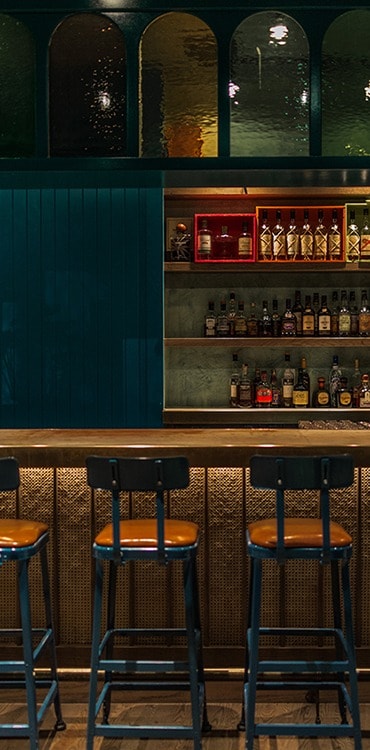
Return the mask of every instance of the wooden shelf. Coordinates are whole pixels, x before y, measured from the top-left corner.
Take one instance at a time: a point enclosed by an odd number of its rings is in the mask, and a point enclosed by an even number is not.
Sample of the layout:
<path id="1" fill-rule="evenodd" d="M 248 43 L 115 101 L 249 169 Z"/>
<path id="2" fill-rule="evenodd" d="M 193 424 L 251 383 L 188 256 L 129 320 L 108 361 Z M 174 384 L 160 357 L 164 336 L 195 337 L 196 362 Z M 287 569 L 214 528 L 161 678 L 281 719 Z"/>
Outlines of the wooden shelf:
<path id="1" fill-rule="evenodd" d="M 366 409 L 343 408 L 339 409 L 327 408 L 329 409 L 308 408 L 302 409 L 282 407 L 278 408 L 181 408 L 164 408 L 163 413 L 163 422 L 167 425 L 187 425 L 191 426 L 208 425 L 248 425 L 252 426 L 267 425 L 293 425 L 297 427 L 302 420 L 310 421 L 347 420 L 351 422 L 369 421 L 370 415 L 370 410 Z"/>
<path id="2" fill-rule="evenodd" d="M 260 273 L 264 271 L 272 271 L 275 273 L 284 273 L 293 271 L 298 273 L 307 272 L 324 273 L 338 271 L 349 273 L 359 273 L 370 272 L 370 262 L 366 263 L 363 261 L 359 263 L 298 261 L 299 262 L 282 261 L 278 262 L 269 262 L 229 263 L 225 262 L 219 263 L 170 262 L 164 262 L 164 271 L 171 273 L 222 273 L 227 272 Z"/>
<path id="3" fill-rule="evenodd" d="M 221 338 L 190 337 L 190 338 L 177 337 L 175 338 L 165 338 L 164 343 L 165 347 L 226 347 L 235 349 L 255 346 L 258 347 L 300 348 L 304 347 L 315 348 L 359 348 L 370 347 L 370 337 L 294 337 L 281 337 L 277 338 L 269 337 L 257 337 L 239 338 L 235 337 Z"/>

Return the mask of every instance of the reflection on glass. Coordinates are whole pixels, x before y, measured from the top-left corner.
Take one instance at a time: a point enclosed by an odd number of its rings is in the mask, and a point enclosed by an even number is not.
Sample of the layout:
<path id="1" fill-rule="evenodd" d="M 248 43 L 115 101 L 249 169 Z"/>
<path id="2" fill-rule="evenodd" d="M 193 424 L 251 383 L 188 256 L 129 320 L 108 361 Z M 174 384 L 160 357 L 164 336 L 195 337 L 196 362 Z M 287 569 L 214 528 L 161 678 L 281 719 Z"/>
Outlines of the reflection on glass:
<path id="1" fill-rule="evenodd" d="M 139 102 L 141 122 L 140 150 L 143 157 L 184 157 L 217 156 L 217 50 L 214 35 L 203 21 L 187 13 L 168 13 L 156 20 L 145 30 L 141 42 L 140 53 L 141 81 Z"/>
<path id="2" fill-rule="evenodd" d="M 230 102 L 230 135 L 232 156 L 274 156 L 307 155 L 309 151 L 309 55 L 306 35 L 301 26 L 289 16 L 273 11 L 254 14 L 242 22 L 234 33 L 231 45 L 230 69 L 231 77 L 229 90 Z"/>
<path id="3" fill-rule="evenodd" d="M 370 154 L 370 10 L 358 10 L 344 13 L 331 24 L 324 38 L 322 52 L 322 139 L 324 155 L 359 155 Z"/>
<path id="4" fill-rule="evenodd" d="M 125 155 L 126 129 L 125 97 L 126 77 L 126 57 L 124 39 L 118 27 L 107 17 L 90 14 L 75 14 L 63 21 L 53 34 L 50 47 L 50 152 L 52 156 L 75 155 L 110 156 Z"/>
<path id="5" fill-rule="evenodd" d="M 0 140 L 0 157 L 20 157 L 34 155 L 35 129 L 34 115 L 35 103 L 35 56 L 34 43 L 31 34 L 24 24 L 4 14 L 0 14 L 0 105 L 1 117 Z"/>

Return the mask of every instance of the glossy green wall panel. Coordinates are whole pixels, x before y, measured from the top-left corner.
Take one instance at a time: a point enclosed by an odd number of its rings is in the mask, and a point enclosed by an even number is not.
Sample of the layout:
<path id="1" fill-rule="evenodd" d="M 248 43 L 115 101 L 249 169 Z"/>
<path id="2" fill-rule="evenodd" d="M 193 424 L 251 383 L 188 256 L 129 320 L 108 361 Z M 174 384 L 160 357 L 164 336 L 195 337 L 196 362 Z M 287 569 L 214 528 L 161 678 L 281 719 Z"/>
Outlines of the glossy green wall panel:
<path id="1" fill-rule="evenodd" d="M 162 189 L 113 188 L 69 189 L 0 190 L 0 204 L 2 272 L 0 276 L 1 312 L 1 394 L 0 418 L 2 427 L 91 427 L 160 426 L 162 414 L 163 344 L 162 327 Z"/>

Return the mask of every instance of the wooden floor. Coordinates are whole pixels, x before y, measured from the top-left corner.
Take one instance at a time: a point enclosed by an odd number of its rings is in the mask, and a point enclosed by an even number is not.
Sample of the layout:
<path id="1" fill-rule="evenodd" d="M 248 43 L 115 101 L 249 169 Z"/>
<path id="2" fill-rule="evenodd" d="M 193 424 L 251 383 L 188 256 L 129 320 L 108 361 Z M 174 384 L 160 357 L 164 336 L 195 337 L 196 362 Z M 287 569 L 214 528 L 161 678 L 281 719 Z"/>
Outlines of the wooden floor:
<path id="1" fill-rule="evenodd" d="M 203 739 L 202 750 L 245 750 L 245 735 L 236 729 L 240 716 L 241 682 L 232 680 L 207 683 L 209 719 L 212 725 L 212 732 Z M 85 750 L 85 740 L 87 693 L 88 689 L 85 681 L 65 682 L 61 681 L 61 694 L 63 705 L 63 717 L 68 725 L 65 731 L 53 734 L 53 712 L 49 711 L 40 732 L 40 750 Z M 112 717 L 125 716 L 125 721 L 144 723 L 167 721 L 174 723 L 188 722 L 189 706 L 183 702 L 184 694 L 163 694 L 159 703 L 158 695 L 134 693 L 135 702 L 123 704 L 117 702 L 112 709 Z M 306 702 L 300 703 L 300 697 L 293 693 L 279 697 L 280 703 L 270 696 L 258 705 L 259 718 L 263 720 L 280 717 L 282 721 L 314 720 L 314 706 Z M 348 750 L 353 747 L 352 739 L 327 739 L 271 738 L 265 737 L 255 741 L 255 750 Z M 191 740 L 104 739 L 96 737 L 94 750 L 192 750 L 193 745 Z M 363 750 L 370 750 L 370 683 L 360 684 Z M 21 721 L 24 709 L 17 696 L 16 702 L 0 702 L 0 722 Z M 0 750 L 29 750 L 28 739 L 0 739 Z M 337 721 L 336 704 L 331 700 L 321 706 L 321 719 L 331 716 Z M 0 695 L 0 700 L 5 701 L 5 695 Z"/>

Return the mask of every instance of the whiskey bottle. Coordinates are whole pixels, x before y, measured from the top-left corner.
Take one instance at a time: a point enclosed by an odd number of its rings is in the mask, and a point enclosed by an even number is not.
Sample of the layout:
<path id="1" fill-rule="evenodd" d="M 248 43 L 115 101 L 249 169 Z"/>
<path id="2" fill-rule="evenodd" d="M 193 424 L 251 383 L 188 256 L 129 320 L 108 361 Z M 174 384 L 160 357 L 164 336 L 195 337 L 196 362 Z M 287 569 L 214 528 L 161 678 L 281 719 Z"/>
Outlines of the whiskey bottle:
<path id="1" fill-rule="evenodd" d="M 201 226 L 198 231 L 197 238 L 197 254 L 199 260 L 209 260 L 212 256 L 212 234 L 208 227 L 208 222 L 206 218 L 201 219 Z"/>
<path id="2" fill-rule="evenodd" d="M 337 393 L 338 407 L 343 408 L 348 408 L 352 406 L 352 395 L 351 390 L 348 386 L 348 378 L 343 376 L 340 379 L 339 387 Z"/>
<path id="3" fill-rule="evenodd" d="M 291 367 L 290 360 L 290 354 L 285 353 L 285 368 L 283 373 L 282 384 L 282 405 L 285 407 L 291 407 L 293 402 L 294 375 L 294 371 Z"/>
<path id="4" fill-rule="evenodd" d="M 325 382 L 325 377 L 319 377 L 317 383 L 318 383 L 317 388 L 314 392 L 312 398 L 312 408 L 326 408 L 330 407 L 330 396 L 329 392 L 326 387 Z"/>
<path id="5" fill-rule="evenodd" d="M 350 336 L 357 336 L 359 332 L 359 315 L 358 308 L 356 304 L 356 296 L 355 291 L 351 290 L 349 296 L 350 320 Z"/>
<path id="6" fill-rule="evenodd" d="M 230 392 L 229 403 L 230 407 L 238 407 L 239 397 L 239 392 L 240 374 L 238 360 L 238 354 L 234 353 L 232 356 L 232 365 L 230 379 Z"/>
<path id="7" fill-rule="evenodd" d="M 318 222 L 314 232 L 314 246 L 313 259 L 318 261 L 322 261 L 326 260 L 327 254 L 327 230 L 323 222 L 323 210 L 319 208 L 318 215 Z"/>
<path id="8" fill-rule="evenodd" d="M 341 233 L 339 229 L 337 210 L 333 208 L 332 217 L 332 223 L 328 233 L 328 256 L 331 261 L 340 260 L 341 256 Z"/>
<path id="9" fill-rule="evenodd" d="M 280 408 L 281 404 L 282 393 L 281 388 L 278 382 L 276 371 L 274 368 L 271 373 L 271 387 L 272 395 L 271 408 Z"/>
<path id="10" fill-rule="evenodd" d="M 358 317 L 358 330 L 359 336 L 364 337 L 368 337 L 370 334 L 370 311 L 367 294 L 366 290 L 362 290 L 361 295 L 361 304 Z"/>
<path id="11" fill-rule="evenodd" d="M 370 392 L 369 375 L 364 373 L 361 379 L 361 383 L 359 395 L 359 408 L 370 408 Z"/>
<path id="12" fill-rule="evenodd" d="M 286 302 L 286 308 L 283 315 L 281 319 L 281 336 L 296 336 L 296 319 L 294 314 L 291 308 L 291 299 L 287 297 Z"/>
<path id="13" fill-rule="evenodd" d="M 298 289 L 295 292 L 295 301 L 292 310 L 296 318 L 296 336 L 302 336 L 302 323 L 303 307 L 301 303 L 301 293 Z"/>
<path id="14" fill-rule="evenodd" d="M 256 314 L 256 306 L 254 302 L 250 302 L 250 313 L 247 319 L 247 335 L 250 337 L 258 337 L 258 320 Z"/>
<path id="15" fill-rule="evenodd" d="M 347 262 L 355 262 L 359 260 L 360 256 L 360 235 L 358 227 L 355 221 L 355 211 L 351 209 L 350 214 L 350 220 L 349 225 L 347 230 L 346 257 Z"/>
<path id="16" fill-rule="evenodd" d="M 227 314 L 229 325 L 229 335 L 234 337 L 235 333 L 235 318 L 237 309 L 236 304 L 235 293 L 230 291 Z"/>
<path id="17" fill-rule="evenodd" d="M 342 373 L 339 367 L 338 360 L 338 356 L 334 354 L 333 358 L 329 381 L 330 403 L 331 407 L 336 408 L 338 405 L 337 394 L 340 384 L 340 380 Z"/>
<path id="18" fill-rule="evenodd" d="M 220 311 L 217 317 L 216 328 L 216 335 L 219 337 L 228 337 L 230 332 L 229 325 L 229 321 L 226 308 L 226 301 L 222 300 L 220 304 Z"/>
<path id="19" fill-rule="evenodd" d="M 327 305 L 327 295 L 322 295 L 321 300 L 321 306 L 318 313 L 318 337 L 327 337 L 331 335 L 331 313 Z"/>
<path id="20" fill-rule="evenodd" d="M 221 233 L 216 235 L 213 242 L 213 251 L 212 255 L 215 259 L 224 260 L 235 259 L 237 256 L 237 241 L 235 237 L 230 234 L 226 225 L 221 226 Z"/>
<path id="21" fill-rule="evenodd" d="M 257 387 L 261 379 L 261 373 L 260 368 L 256 368 L 255 370 L 255 374 L 254 378 L 252 382 L 252 402 L 253 406 L 256 406 Z"/>
<path id="22" fill-rule="evenodd" d="M 309 212 L 306 208 L 304 211 L 304 219 L 302 228 L 300 236 L 300 255 L 303 260 L 313 260 L 313 234 L 309 222 Z"/>
<path id="23" fill-rule="evenodd" d="M 332 336 L 338 336 L 339 316 L 338 291 L 333 291 L 332 295 L 331 318 L 331 332 Z"/>
<path id="24" fill-rule="evenodd" d="M 214 307 L 214 302 L 209 300 L 208 307 L 208 311 L 205 316 L 204 323 L 204 337 L 216 337 L 216 328 L 217 318 Z"/>
<path id="25" fill-rule="evenodd" d="M 360 261 L 370 261 L 370 235 L 369 216 L 369 212 L 367 207 L 363 209 L 363 219 L 360 236 Z"/>
<path id="26" fill-rule="evenodd" d="M 309 393 L 310 395 L 310 378 L 309 373 L 307 367 L 307 362 L 305 357 L 301 357 L 301 366 L 300 364 L 302 371 L 303 382 Z"/>
<path id="27" fill-rule="evenodd" d="M 301 366 L 298 370 L 298 374 L 297 383 L 294 385 L 293 390 L 292 403 L 294 408 L 307 408 L 309 404 L 309 392 L 304 382 L 303 377 L 303 372 Z"/>
<path id="28" fill-rule="evenodd" d="M 341 301 L 338 318 L 338 335 L 341 337 L 346 337 L 350 336 L 351 319 L 348 301 L 347 294 L 346 290 L 341 290 Z"/>
<path id="29" fill-rule="evenodd" d="M 314 317 L 315 319 L 314 324 L 315 336 L 319 335 L 318 334 L 318 314 L 320 307 L 320 297 L 318 292 L 314 292 L 313 294 L 312 301 L 312 307 L 314 311 Z"/>
<path id="30" fill-rule="evenodd" d="M 246 317 L 244 311 L 244 302 L 240 300 L 238 303 L 238 309 L 236 315 L 234 319 L 234 333 L 235 337 L 247 337 L 247 322 Z"/>
<path id="31" fill-rule="evenodd" d="M 272 261 L 272 235 L 270 227 L 268 223 L 268 213 L 265 208 L 262 212 L 262 223 L 260 228 L 259 237 L 259 245 L 258 252 L 259 260 Z"/>
<path id="32" fill-rule="evenodd" d="M 250 379 L 248 375 L 248 364 L 243 363 L 241 370 L 239 386 L 239 399 L 238 403 L 239 407 L 244 408 L 252 408 L 252 392 L 251 383 Z"/>
<path id="33" fill-rule="evenodd" d="M 288 229 L 286 233 L 286 249 L 287 259 L 292 261 L 298 258 L 299 252 L 299 238 L 298 229 L 296 223 L 296 214 L 295 210 L 290 210 L 290 221 Z"/>
<path id="34" fill-rule="evenodd" d="M 361 383 L 361 374 L 360 369 L 359 360 L 357 357 L 354 361 L 354 367 L 351 378 L 352 403 L 353 408 L 359 408 L 359 399 Z"/>
<path id="35" fill-rule="evenodd" d="M 260 321 L 259 330 L 259 335 L 263 337 L 272 337 L 272 317 L 268 309 L 268 304 L 265 299 L 262 304 L 262 313 Z"/>
<path id="36" fill-rule="evenodd" d="M 238 238 L 238 246 L 237 244 L 238 252 L 238 256 L 239 260 L 243 260 L 247 261 L 253 259 L 253 251 L 252 236 L 249 231 L 248 222 L 244 221 L 242 224 L 242 230 Z"/>
<path id="37" fill-rule="evenodd" d="M 278 300 L 274 298 L 272 302 L 272 334 L 274 338 L 280 337 L 281 333 L 281 317 L 278 311 Z"/>
<path id="38" fill-rule="evenodd" d="M 286 260 L 286 241 L 285 232 L 284 228 L 281 223 L 281 211 L 277 209 L 276 214 L 276 223 L 272 230 L 272 242 L 273 260 Z"/>
<path id="39" fill-rule="evenodd" d="M 314 311 L 311 305 L 311 295 L 306 295 L 305 300 L 305 305 L 302 316 L 302 337 L 313 337 L 315 334 L 315 318 Z"/>
<path id="40" fill-rule="evenodd" d="M 256 407 L 261 408 L 270 408 L 272 401 L 272 391 L 270 383 L 268 381 L 267 374 L 267 370 L 261 370 L 261 378 L 256 388 Z"/>

